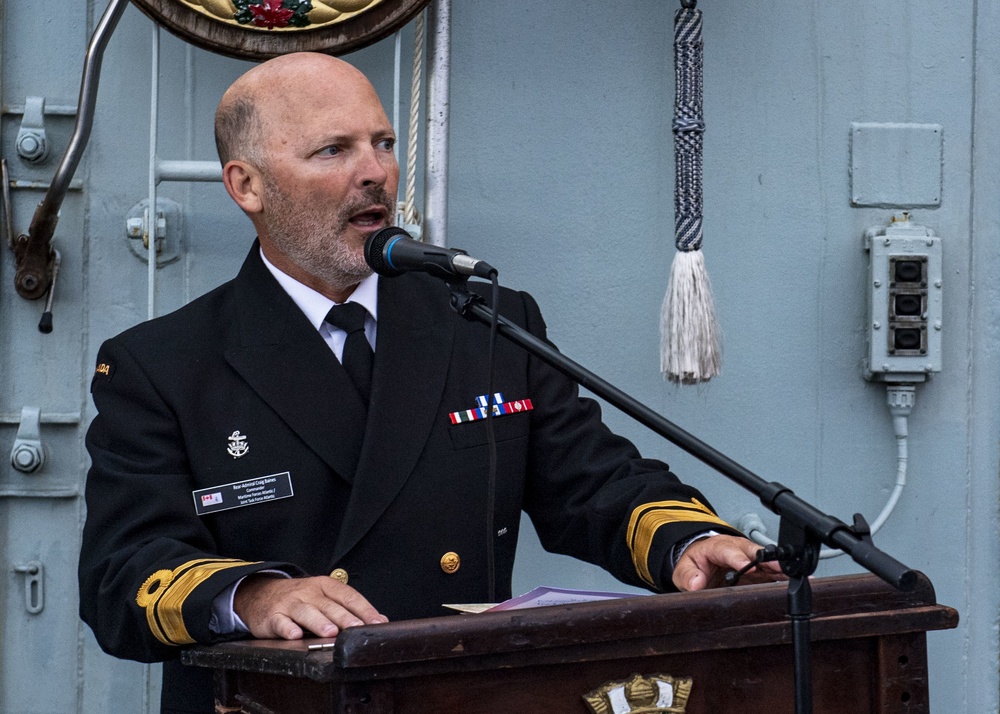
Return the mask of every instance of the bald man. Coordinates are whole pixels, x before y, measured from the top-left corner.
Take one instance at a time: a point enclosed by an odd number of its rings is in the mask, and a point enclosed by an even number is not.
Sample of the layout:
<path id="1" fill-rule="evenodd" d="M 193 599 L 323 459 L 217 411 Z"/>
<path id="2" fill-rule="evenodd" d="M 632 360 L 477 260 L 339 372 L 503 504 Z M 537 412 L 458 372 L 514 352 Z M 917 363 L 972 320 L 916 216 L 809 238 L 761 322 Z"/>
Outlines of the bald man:
<path id="1" fill-rule="evenodd" d="M 174 313 L 134 327 L 101 346 L 91 390 L 99 413 L 87 434 L 92 463 L 86 493 L 88 512 L 80 563 L 81 614 L 108 653 L 142 661 L 164 661 L 163 712 L 213 712 L 210 672 L 179 665 L 179 647 L 237 637 L 288 638 L 334 635 L 344 627 L 444 614 L 440 604 L 508 598 L 521 511 L 529 513 L 545 548 L 600 564 L 623 581 L 655 590 L 698 589 L 716 584 L 724 570 L 746 566 L 757 549 L 717 516 L 703 496 L 601 424 L 599 407 L 563 376 L 503 340 L 496 346 L 496 392 L 523 409 L 494 418 L 497 461 L 495 494 L 487 494 L 489 455 L 484 422 L 453 419 L 486 399 L 488 330 L 453 315 L 443 283 L 416 273 L 385 281 L 371 274 L 362 256 L 365 239 L 392 221 L 399 171 L 393 152 L 394 132 L 369 81 L 352 66 L 323 54 L 292 54 L 261 64 L 236 81 L 220 101 L 215 132 L 227 191 L 250 219 L 258 235 L 237 277 Z M 347 331 L 326 321 L 331 308 L 345 302 L 362 306 L 364 338 L 375 350 L 370 396 L 365 397 L 342 365 Z M 545 325 L 530 295 L 503 290 L 499 312 L 542 338 Z M 493 553 L 497 592 L 488 592 L 488 553 Z M 494 530 L 484 532 L 492 501 Z"/>

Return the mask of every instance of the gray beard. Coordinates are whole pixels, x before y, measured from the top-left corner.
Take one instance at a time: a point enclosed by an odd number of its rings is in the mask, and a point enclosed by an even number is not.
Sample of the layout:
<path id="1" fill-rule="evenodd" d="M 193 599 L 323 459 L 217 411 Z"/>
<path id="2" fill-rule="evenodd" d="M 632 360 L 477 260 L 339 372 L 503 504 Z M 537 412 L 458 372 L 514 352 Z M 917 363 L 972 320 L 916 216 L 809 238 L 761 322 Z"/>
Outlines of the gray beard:
<path id="1" fill-rule="evenodd" d="M 276 248 L 306 273 L 339 291 L 353 287 L 372 274 L 361 250 L 349 246 L 344 238 L 351 216 L 374 203 L 386 207 L 389 218 L 395 216 L 395 200 L 380 188 L 371 189 L 361 198 L 340 207 L 331 225 L 316 214 L 294 209 L 295 202 L 269 181 L 265 181 L 265 200 L 272 209 L 265 216 L 267 235 Z"/>

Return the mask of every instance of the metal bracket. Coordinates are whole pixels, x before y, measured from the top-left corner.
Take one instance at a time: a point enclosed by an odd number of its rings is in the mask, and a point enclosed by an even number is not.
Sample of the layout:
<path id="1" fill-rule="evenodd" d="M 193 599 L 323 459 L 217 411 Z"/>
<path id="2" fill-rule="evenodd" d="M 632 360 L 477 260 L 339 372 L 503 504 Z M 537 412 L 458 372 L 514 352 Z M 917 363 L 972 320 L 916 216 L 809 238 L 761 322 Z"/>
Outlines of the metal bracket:
<path id="1" fill-rule="evenodd" d="M 48 156 L 49 148 L 45 126 L 45 99 L 41 97 L 26 97 L 22 119 L 15 143 L 17 154 L 23 160 L 32 164 L 43 163 Z"/>
<path id="2" fill-rule="evenodd" d="M 10 181 L 6 159 L 1 159 L 0 164 L 0 181 L 2 181 L 2 201 L 7 245 L 14 252 L 17 269 L 15 277 L 15 286 L 18 293 L 24 298 L 35 299 L 42 297 L 48 290 L 53 278 L 51 271 L 56 254 L 50 243 L 21 234 L 15 237 L 10 196 Z"/>
<path id="3" fill-rule="evenodd" d="M 150 232 L 154 235 L 156 262 L 158 268 L 178 260 L 181 254 L 183 231 L 183 209 L 181 204 L 163 197 L 156 198 L 155 232 L 148 224 L 149 218 L 149 199 L 143 199 L 132 207 L 126 215 L 126 234 L 131 251 L 144 262 L 148 261 L 150 238 Z"/>
<path id="4" fill-rule="evenodd" d="M 14 249 L 17 268 L 15 275 L 15 287 L 19 295 L 26 299 L 34 300 L 43 297 L 46 293 L 51 283 L 51 266 L 54 260 L 54 254 L 50 242 L 38 236 L 20 234 L 15 240 Z"/>
<path id="5" fill-rule="evenodd" d="M 33 474 L 41 469 L 45 461 L 45 454 L 40 433 L 40 408 L 26 406 L 22 408 L 21 419 L 16 438 L 10 456 L 12 468 L 26 474 Z"/>
<path id="6" fill-rule="evenodd" d="M 48 239 L 43 238 L 38 232 L 29 230 L 27 235 L 22 233 L 14 239 L 14 259 L 18 269 L 14 274 L 14 287 L 19 295 L 27 300 L 36 300 L 47 293 L 52 282 L 52 270 L 56 254 L 52 248 L 51 233 Z"/>
<path id="7" fill-rule="evenodd" d="M 13 572 L 25 575 L 24 585 L 25 589 L 25 609 L 30 614 L 40 614 L 44 608 L 44 565 L 38 561 L 31 561 L 27 563 L 13 566 Z"/>

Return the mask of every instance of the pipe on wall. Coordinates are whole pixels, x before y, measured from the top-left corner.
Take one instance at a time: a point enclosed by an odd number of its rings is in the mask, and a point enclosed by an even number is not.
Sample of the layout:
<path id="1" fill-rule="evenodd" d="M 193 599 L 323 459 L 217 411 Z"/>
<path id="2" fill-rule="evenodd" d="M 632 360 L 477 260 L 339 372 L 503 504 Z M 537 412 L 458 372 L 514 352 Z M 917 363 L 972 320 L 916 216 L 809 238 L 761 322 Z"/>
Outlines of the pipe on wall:
<path id="1" fill-rule="evenodd" d="M 451 0 L 433 0 L 429 7 L 428 59 L 427 126 L 427 142 L 425 168 L 425 201 L 424 240 L 434 245 L 447 246 L 447 198 L 450 71 L 450 32 Z"/>

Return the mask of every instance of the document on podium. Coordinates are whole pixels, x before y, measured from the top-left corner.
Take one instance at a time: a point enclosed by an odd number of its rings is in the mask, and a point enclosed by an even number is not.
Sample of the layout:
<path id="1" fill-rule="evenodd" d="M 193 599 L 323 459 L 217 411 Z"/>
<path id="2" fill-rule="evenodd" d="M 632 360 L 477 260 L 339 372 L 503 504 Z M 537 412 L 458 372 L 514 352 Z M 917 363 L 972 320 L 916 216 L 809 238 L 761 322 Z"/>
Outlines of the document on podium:
<path id="1" fill-rule="evenodd" d="M 454 604 L 446 604 L 444 607 L 465 613 L 494 612 L 589 602 L 636 597 L 642 597 L 650 593 L 628 593 L 581 590 L 540 586 L 524 594 L 498 604 L 486 603 Z"/>

